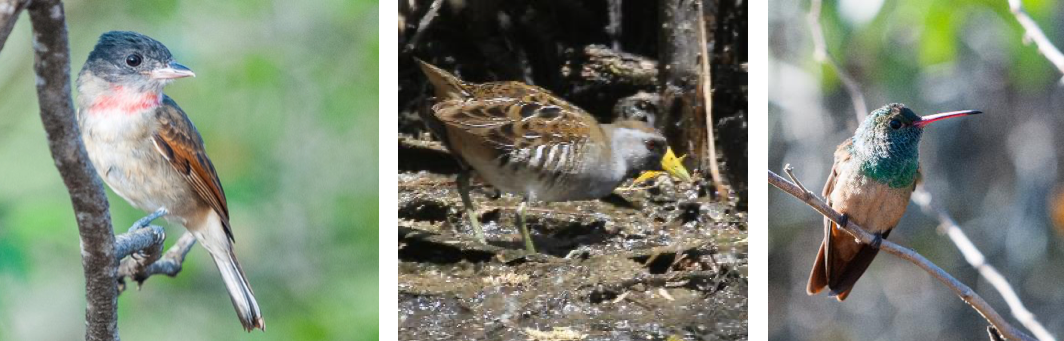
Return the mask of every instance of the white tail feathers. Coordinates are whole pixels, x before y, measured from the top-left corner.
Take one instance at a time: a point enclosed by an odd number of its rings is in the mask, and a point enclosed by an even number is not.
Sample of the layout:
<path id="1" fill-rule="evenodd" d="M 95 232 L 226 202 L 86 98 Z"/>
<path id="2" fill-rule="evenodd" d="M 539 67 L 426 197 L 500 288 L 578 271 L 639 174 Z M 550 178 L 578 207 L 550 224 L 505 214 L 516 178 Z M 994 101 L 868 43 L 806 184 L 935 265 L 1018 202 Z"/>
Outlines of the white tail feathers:
<path id="1" fill-rule="evenodd" d="M 219 216 L 213 213 L 208 216 L 204 225 L 189 229 L 196 237 L 198 241 L 211 255 L 221 275 L 237 314 L 245 330 L 249 332 L 256 328 L 265 330 L 264 321 L 253 292 L 240 266 L 232 249 L 232 243 L 225 232 Z"/>
<path id="2" fill-rule="evenodd" d="M 229 251 L 222 254 L 216 254 L 212 252 L 211 254 L 221 274 L 237 314 L 245 330 L 250 331 L 256 328 L 265 330 L 264 320 L 263 319 L 253 292 L 235 256 L 230 247 Z"/>

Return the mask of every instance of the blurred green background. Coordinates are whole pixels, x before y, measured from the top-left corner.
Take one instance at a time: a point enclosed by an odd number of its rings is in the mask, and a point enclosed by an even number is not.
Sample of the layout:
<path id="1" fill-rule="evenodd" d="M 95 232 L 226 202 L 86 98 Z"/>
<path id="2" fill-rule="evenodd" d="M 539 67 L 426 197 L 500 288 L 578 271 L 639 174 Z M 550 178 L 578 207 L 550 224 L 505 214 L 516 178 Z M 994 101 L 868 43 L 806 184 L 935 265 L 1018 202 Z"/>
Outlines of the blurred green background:
<path id="1" fill-rule="evenodd" d="M 163 276 L 149 278 L 142 290 L 129 289 L 119 297 L 119 329 L 124 340 L 377 340 L 377 215 L 378 3 L 370 0 L 289 1 L 123 1 L 66 1 L 73 78 L 77 74 L 101 32 L 133 29 L 167 44 L 176 60 L 194 70 L 198 77 L 175 81 L 165 91 L 183 107 L 200 130 L 227 194 L 239 258 L 255 291 L 265 317 L 267 332 L 245 333 L 238 322 L 219 275 L 206 252 L 197 244 L 176 279 Z M 48 151 L 35 97 L 30 21 L 24 12 L 0 55 L 0 269 L 0 340 L 72 340 L 84 337 L 84 287 L 78 236 L 69 199 Z M 108 190 L 116 232 L 123 232 L 143 214 Z M 168 247 L 185 229 L 167 225 Z"/>

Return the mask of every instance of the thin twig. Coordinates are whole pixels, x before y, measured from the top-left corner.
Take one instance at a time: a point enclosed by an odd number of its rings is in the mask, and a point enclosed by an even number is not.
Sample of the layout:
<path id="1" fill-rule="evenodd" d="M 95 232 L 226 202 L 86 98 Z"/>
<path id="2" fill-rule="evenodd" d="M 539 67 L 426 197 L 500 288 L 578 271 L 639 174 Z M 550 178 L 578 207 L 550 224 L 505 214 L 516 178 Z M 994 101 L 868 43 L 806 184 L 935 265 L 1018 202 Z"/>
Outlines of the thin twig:
<path id="1" fill-rule="evenodd" d="M 993 266 L 986 262 L 985 256 L 980 252 L 962 230 L 953 218 L 943 209 L 932 202 L 931 194 L 921 186 L 913 193 L 912 200 L 927 214 L 936 216 L 940 223 L 940 231 L 944 232 L 956 245 L 968 263 L 979 272 L 981 276 L 997 290 L 1010 308 L 1013 315 L 1020 323 L 1034 334 L 1040 341 L 1056 341 L 1055 337 L 1051 335 L 1041 323 L 1037 321 L 1036 316 L 1025 307 L 1020 298 L 1004 276 L 996 270 Z"/>
<path id="2" fill-rule="evenodd" d="M 1033 19 L 1023 9 L 1021 0 L 1008 0 L 1009 6 L 1012 13 L 1016 18 L 1019 23 L 1025 30 L 1025 42 L 1032 41 L 1036 44 L 1038 51 L 1043 55 L 1057 68 L 1059 72 L 1064 73 L 1064 54 L 1056 47 L 1049 40 Z"/>
<path id="3" fill-rule="evenodd" d="M 698 13 L 698 18 L 700 39 L 699 40 L 701 46 L 699 48 L 701 56 L 701 87 L 706 118 L 707 139 L 708 141 L 707 150 L 709 162 L 709 168 L 712 180 L 719 196 L 725 200 L 728 196 L 727 189 L 723 183 L 718 165 L 715 144 L 715 136 L 713 127 L 712 110 L 712 81 L 710 67 L 710 56 L 707 50 L 709 41 L 706 33 L 705 14 L 703 7 L 703 0 L 699 0 L 696 2 Z"/>
<path id="4" fill-rule="evenodd" d="M 808 196 L 815 197 L 815 194 L 808 190 L 804 186 L 797 178 L 793 171 L 794 168 L 788 163 L 784 168 L 785 172 L 795 184 L 797 184 L 802 191 L 804 193 Z"/>
<path id="5" fill-rule="evenodd" d="M 830 66 L 842 82 L 850 96 L 858 122 L 863 121 L 865 116 L 868 112 L 863 95 L 858 85 L 854 79 L 839 66 L 835 60 L 831 58 L 827 50 L 826 43 L 820 21 L 820 17 L 822 0 L 811 0 L 810 9 L 807 18 L 811 29 L 814 46 L 814 58 L 819 62 Z"/>
<path id="6" fill-rule="evenodd" d="M 434 0 L 430 5 L 426 12 L 421 19 L 415 33 L 405 48 L 406 52 L 412 51 L 416 48 L 419 41 L 424 32 L 430 27 L 433 20 L 438 14 L 438 12 L 442 5 L 443 1 L 441 0 Z"/>
<path id="7" fill-rule="evenodd" d="M 1016 340 L 1032 341 L 1036 340 L 1010 324 L 980 296 L 969 287 L 957 280 L 939 267 L 914 251 L 887 240 L 881 239 L 880 250 L 910 262 L 921 268 L 946 286 L 981 315 L 1007 339 Z M 833 221 L 844 231 L 852 235 L 862 243 L 871 245 L 877 237 L 847 218 L 844 222 L 841 214 L 830 207 L 826 203 L 805 191 L 799 186 L 784 179 L 770 170 L 768 174 L 768 180 L 770 184 L 801 200 L 824 216 Z"/>

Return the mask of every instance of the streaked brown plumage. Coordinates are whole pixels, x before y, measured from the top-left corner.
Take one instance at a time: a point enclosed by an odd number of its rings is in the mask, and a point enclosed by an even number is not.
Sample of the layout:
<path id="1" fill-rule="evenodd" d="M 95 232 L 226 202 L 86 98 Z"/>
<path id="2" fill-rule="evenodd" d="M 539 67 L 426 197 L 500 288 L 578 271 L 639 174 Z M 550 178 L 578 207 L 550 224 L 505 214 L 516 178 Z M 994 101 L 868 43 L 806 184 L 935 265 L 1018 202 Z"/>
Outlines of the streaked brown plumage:
<path id="1" fill-rule="evenodd" d="M 435 88 L 436 100 L 431 113 L 423 112 L 422 117 L 431 130 L 449 149 L 466 171 L 460 174 L 458 181 L 470 218 L 479 239 L 483 240 L 471 201 L 468 197 L 468 169 L 475 169 L 488 183 L 505 192 L 521 195 L 528 201 L 563 201 L 596 199 L 607 195 L 626 178 L 644 170 L 660 169 L 660 161 L 666 150 L 665 139 L 655 130 L 642 121 L 623 121 L 610 124 L 600 124 L 587 112 L 539 87 L 516 82 L 499 82 L 480 84 L 467 83 L 435 66 L 419 61 L 421 68 Z M 526 249 L 533 250 L 529 236 L 522 222 L 524 202 L 518 212 L 518 222 L 526 241 Z"/>

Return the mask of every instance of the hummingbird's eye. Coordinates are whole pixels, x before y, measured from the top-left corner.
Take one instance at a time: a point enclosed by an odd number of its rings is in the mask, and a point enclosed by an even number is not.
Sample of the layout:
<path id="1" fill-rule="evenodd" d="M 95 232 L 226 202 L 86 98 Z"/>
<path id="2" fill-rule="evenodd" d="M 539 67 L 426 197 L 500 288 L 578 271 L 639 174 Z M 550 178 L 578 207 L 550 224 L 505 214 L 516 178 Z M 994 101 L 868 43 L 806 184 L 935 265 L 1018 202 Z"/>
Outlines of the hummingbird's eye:
<path id="1" fill-rule="evenodd" d="M 142 57 L 138 54 L 132 54 L 128 56 L 127 56 L 125 61 L 127 65 L 132 66 L 130 67 L 135 67 L 140 65 L 142 61 Z"/>
<path id="2" fill-rule="evenodd" d="M 902 127 L 902 123 L 899 121 L 895 119 L 893 121 L 892 119 L 889 123 L 890 128 L 894 130 L 900 129 Z"/>

